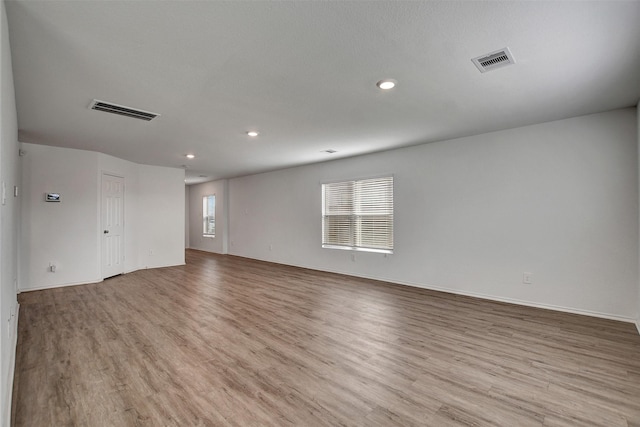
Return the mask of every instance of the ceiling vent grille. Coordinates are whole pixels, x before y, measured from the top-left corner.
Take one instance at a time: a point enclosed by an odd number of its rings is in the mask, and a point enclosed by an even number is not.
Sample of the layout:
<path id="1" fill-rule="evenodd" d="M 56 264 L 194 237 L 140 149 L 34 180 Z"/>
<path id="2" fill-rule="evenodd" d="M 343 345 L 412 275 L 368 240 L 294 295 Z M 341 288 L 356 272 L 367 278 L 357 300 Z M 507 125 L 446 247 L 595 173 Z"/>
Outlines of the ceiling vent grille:
<path id="1" fill-rule="evenodd" d="M 508 47 L 502 49 L 477 57 L 472 59 L 472 61 L 480 71 L 482 73 L 506 66 L 508 65 L 515 64 L 515 61 Z"/>
<path id="2" fill-rule="evenodd" d="M 116 104 L 106 102 L 94 99 L 91 103 L 89 107 L 90 109 L 100 111 L 116 114 L 124 116 L 138 119 L 146 121 L 150 121 L 155 118 L 159 116 L 160 114 L 150 112 L 131 108 Z"/>

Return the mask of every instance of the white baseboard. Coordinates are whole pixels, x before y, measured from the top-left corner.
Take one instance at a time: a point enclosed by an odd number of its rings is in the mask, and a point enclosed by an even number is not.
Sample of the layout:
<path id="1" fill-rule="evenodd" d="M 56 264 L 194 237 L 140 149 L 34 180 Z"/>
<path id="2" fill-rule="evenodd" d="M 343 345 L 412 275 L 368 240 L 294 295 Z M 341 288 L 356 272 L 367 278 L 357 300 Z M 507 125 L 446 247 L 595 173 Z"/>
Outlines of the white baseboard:
<path id="1" fill-rule="evenodd" d="M 569 307 L 540 303 L 510 298 L 496 296 L 479 293 L 463 291 L 435 286 L 423 284 L 410 283 L 394 281 L 389 282 L 403 285 L 415 287 L 442 292 L 473 297 L 488 300 L 544 309 L 575 314 L 601 318 L 625 322 L 634 322 L 633 318 L 606 313 Z M 369 279 L 387 281 L 384 279 L 377 279 L 370 277 L 364 277 Z"/>
<path id="2" fill-rule="evenodd" d="M 556 311 L 601 318 L 631 323 L 635 322 L 633 318 L 613 314 L 605 313 L 589 310 L 575 308 L 535 302 L 491 295 L 473 292 L 461 291 L 437 286 L 398 282 L 391 282 L 403 285 L 417 287 L 442 292 L 473 297 L 488 300 L 513 304 Z"/>
<path id="3" fill-rule="evenodd" d="M 464 291 L 421 283 L 407 282 L 381 277 L 376 277 L 365 275 L 355 274 L 348 272 L 333 270 L 322 270 L 304 265 L 289 264 L 281 263 L 272 260 L 244 257 L 245 258 L 286 265 L 318 271 L 340 274 L 401 285 L 454 294 L 468 296 L 488 300 L 513 304 L 556 311 L 589 316 L 631 323 L 635 323 L 640 333 L 640 320 L 630 317 L 576 308 L 540 303 L 485 294 L 473 292 Z M 239 255 L 229 254 L 233 256 L 243 257 Z"/>
<path id="4" fill-rule="evenodd" d="M 95 283 L 99 283 L 103 281 L 103 279 L 95 279 L 95 280 L 80 282 L 65 283 L 61 284 L 39 286 L 26 288 L 19 288 L 18 293 L 34 291 L 40 290 L 51 289 L 70 286 L 76 286 Z"/>
<path id="5" fill-rule="evenodd" d="M 637 319 L 635 323 L 639 334 L 640 334 L 640 318 L 638 320 Z"/>
<path id="6" fill-rule="evenodd" d="M 172 264 L 164 265 L 149 265 L 139 268 L 142 269 L 146 269 L 165 268 L 169 267 L 182 266 L 187 264 L 184 262 L 181 263 Z"/>
<path id="7" fill-rule="evenodd" d="M 80 282 L 76 282 L 66 283 L 51 285 L 45 285 L 26 288 L 19 288 L 18 293 L 34 291 L 50 289 L 72 286 L 76 286 L 88 284 L 99 283 L 103 281 L 103 277 L 98 279 L 96 279 Z M 165 265 L 153 265 L 143 266 L 133 270 L 128 270 L 123 273 L 126 274 L 134 272 L 138 270 L 156 268 L 160 268 L 178 266 L 186 265 L 184 261 L 180 263 L 171 264 Z"/>
<path id="8" fill-rule="evenodd" d="M 15 370 L 16 356 L 18 329 L 19 303 L 16 302 L 12 315 L 12 324 L 10 327 L 10 349 L 9 370 L 6 384 L 5 382 L 6 398 L 4 404 L 4 426 L 8 427 L 11 426 L 13 389 Z"/>
<path id="9" fill-rule="evenodd" d="M 188 248 L 185 249 L 193 250 L 210 253 L 218 254 L 222 255 L 226 255 L 228 253 L 223 252 L 215 251 L 208 248 L 202 248 L 195 246 L 191 246 Z"/>

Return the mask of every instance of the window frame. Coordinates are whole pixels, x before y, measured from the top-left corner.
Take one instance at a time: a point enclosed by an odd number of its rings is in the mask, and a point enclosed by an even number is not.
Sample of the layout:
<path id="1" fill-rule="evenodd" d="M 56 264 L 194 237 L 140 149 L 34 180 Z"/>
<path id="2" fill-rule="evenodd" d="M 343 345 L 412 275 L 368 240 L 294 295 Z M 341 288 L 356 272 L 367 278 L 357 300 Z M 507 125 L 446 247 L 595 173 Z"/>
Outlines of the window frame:
<path id="1" fill-rule="evenodd" d="M 215 238 L 216 234 L 216 227 L 215 223 L 216 215 L 216 193 L 202 196 L 202 236 L 208 238 Z M 213 219 L 213 233 L 208 233 L 207 231 L 208 219 L 212 217 Z M 209 210 L 208 201 L 209 198 L 213 198 L 213 215 L 207 215 L 211 213 Z"/>
<path id="2" fill-rule="evenodd" d="M 321 182 L 322 222 L 322 248 L 389 254 L 394 254 L 394 208 L 393 197 L 395 181 L 394 174 L 385 174 L 360 178 Z M 353 185 L 353 194 L 350 202 L 351 206 L 348 214 L 327 213 L 327 186 L 336 185 Z M 376 205 L 372 212 L 362 212 L 363 200 L 367 199 L 362 190 L 362 182 L 367 181 L 376 181 L 389 180 L 390 190 L 383 193 L 382 210 L 390 209 L 390 213 L 379 213 L 380 207 Z M 339 244 L 335 242 L 327 242 L 327 218 L 331 216 L 336 217 L 341 216 L 342 222 L 348 216 L 348 244 Z M 362 219 L 375 216 L 387 218 L 387 227 L 388 233 L 379 236 L 373 235 L 363 237 Z M 362 241 L 375 241 L 381 237 L 389 239 L 388 247 L 377 247 L 363 246 Z M 340 232 L 345 232 L 345 224 L 337 226 L 344 228 Z"/>

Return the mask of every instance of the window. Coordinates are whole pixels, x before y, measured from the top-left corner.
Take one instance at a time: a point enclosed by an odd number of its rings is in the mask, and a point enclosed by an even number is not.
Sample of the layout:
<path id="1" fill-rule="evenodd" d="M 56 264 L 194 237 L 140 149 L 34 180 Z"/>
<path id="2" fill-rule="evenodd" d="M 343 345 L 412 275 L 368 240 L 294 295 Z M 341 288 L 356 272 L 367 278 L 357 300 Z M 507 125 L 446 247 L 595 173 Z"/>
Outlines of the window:
<path id="1" fill-rule="evenodd" d="M 323 216 L 322 247 L 392 253 L 393 249 L 393 176 L 387 177 L 322 184 L 323 202 Z"/>
<path id="2" fill-rule="evenodd" d="M 203 236 L 210 237 L 215 237 L 215 195 L 209 195 L 203 197 Z"/>

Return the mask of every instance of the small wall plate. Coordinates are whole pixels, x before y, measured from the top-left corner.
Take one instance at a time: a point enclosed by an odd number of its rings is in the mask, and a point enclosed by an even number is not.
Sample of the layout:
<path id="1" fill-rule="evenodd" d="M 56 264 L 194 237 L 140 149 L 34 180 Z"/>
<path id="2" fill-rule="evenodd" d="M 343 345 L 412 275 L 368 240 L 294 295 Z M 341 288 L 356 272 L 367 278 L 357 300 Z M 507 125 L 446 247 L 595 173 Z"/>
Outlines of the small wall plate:
<path id="1" fill-rule="evenodd" d="M 61 200 L 61 195 L 58 193 L 46 193 L 45 196 L 45 201 L 50 202 L 60 202 Z"/>

